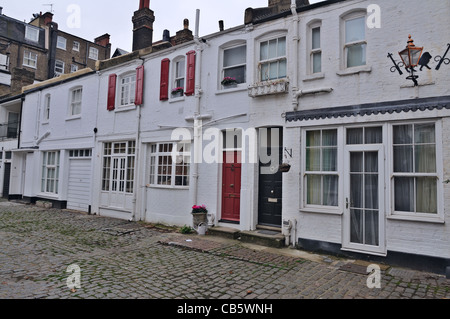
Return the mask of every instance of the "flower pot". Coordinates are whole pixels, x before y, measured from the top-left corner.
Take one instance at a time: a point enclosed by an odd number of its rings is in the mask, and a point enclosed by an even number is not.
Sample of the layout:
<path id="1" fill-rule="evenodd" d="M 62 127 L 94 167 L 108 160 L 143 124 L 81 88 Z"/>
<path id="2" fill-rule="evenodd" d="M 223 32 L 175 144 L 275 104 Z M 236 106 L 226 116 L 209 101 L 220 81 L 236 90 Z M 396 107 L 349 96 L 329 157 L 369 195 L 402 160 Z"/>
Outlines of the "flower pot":
<path id="1" fill-rule="evenodd" d="M 207 223 L 207 213 L 205 212 L 203 213 L 192 213 L 193 219 L 193 227 L 197 229 L 199 225 L 203 223 L 206 225 Z"/>
<path id="2" fill-rule="evenodd" d="M 172 98 L 176 98 L 181 97 L 183 96 L 183 92 L 179 91 L 180 92 L 173 92 L 172 94 Z"/>

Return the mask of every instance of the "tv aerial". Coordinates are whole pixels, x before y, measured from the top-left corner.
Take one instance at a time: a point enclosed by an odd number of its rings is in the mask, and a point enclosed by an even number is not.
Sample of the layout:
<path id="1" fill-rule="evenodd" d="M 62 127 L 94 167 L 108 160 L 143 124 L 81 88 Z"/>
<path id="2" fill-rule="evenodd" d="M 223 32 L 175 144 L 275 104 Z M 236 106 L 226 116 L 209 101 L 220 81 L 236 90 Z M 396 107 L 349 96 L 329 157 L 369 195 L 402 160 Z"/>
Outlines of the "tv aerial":
<path id="1" fill-rule="evenodd" d="M 43 6 L 49 6 L 50 7 L 50 11 L 48 12 L 53 13 L 54 12 L 53 8 L 54 4 L 52 3 L 48 4 L 43 4 Z"/>

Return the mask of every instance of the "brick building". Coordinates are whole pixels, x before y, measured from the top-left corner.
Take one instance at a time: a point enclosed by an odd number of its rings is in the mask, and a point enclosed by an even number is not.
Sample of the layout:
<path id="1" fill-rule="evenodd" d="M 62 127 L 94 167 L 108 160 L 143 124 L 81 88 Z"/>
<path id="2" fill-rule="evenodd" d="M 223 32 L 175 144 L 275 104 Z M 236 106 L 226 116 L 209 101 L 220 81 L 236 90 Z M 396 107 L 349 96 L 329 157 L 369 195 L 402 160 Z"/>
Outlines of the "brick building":
<path id="1" fill-rule="evenodd" d="M 43 14 L 41 13 L 33 15 L 33 19 L 28 23 L 20 21 L 0 13 L 0 96 L 19 93 L 22 86 L 31 84 L 35 81 L 40 82 L 60 75 L 74 72 L 87 67 L 94 68 L 97 60 L 109 59 L 111 54 L 110 34 L 105 34 L 97 38 L 92 42 L 58 29 L 58 24 L 53 21 L 53 14 L 49 12 Z M 17 87 L 11 84 L 16 83 Z"/>

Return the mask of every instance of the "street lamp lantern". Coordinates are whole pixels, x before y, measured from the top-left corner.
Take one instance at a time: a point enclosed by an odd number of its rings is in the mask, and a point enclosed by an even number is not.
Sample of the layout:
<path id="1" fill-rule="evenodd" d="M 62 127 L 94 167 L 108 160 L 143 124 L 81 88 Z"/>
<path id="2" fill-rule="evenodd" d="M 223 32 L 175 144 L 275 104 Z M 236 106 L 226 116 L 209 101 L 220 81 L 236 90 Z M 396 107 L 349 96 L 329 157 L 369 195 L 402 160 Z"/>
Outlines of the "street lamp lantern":
<path id="1" fill-rule="evenodd" d="M 416 47 L 412 38 L 410 34 L 407 47 L 404 50 L 400 51 L 399 54 L 403 62 L 406 69 L 412 69 L 418 65 L 423 51 L 423 47 Z"/>

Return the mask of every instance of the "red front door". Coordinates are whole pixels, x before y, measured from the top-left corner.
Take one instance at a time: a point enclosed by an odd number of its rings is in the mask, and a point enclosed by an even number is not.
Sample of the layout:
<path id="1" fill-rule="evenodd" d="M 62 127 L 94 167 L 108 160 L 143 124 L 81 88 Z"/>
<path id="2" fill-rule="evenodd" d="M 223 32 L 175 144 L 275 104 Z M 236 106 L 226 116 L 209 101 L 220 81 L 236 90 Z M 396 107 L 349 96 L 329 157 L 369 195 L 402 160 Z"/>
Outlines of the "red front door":
<path id="1" fill-rule="evenodd" d="M 240 221 L 240 201 L 241 179 L 241 151 L 228 151 L 224 152 L 222 184 L 222 214 L 221 219 L 231 221 Z"/>

